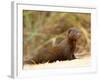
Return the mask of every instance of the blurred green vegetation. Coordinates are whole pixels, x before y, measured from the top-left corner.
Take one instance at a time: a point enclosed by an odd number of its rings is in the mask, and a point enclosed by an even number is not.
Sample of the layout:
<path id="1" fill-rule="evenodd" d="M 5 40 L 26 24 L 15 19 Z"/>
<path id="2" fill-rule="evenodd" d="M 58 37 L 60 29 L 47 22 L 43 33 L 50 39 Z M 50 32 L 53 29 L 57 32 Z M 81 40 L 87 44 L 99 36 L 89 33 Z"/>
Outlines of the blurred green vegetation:
<path id="1" fill-rule="evenodd" d="M 23 28 L 24 32 L 23 33 L 24 41 L 23 46 L 24 44 L 24 56 L 30 55 L 31 54 L 35 51 L 42 47 L 43 46 L 48 45 L 52 45 L 52 42 L 53 44 L 55 40 L 57 44 L 58 43 L 62 40 L 64 39 L 65 33 L 67 29 L 72 27 L 76 27 L 81 30 L 82 34 L 82 36 L 79 42 L 78 43 L 78 47 L 79 45 L 80 49 L 79 51 L 81 52 L 86 49 L 89 53 L 90 51 L 90 47 L 91 31 L 91 14 L 89 13 L 79 13 L 63 12 L 57 12 L 41 11 L 25 10 L 23 10 Z"/>

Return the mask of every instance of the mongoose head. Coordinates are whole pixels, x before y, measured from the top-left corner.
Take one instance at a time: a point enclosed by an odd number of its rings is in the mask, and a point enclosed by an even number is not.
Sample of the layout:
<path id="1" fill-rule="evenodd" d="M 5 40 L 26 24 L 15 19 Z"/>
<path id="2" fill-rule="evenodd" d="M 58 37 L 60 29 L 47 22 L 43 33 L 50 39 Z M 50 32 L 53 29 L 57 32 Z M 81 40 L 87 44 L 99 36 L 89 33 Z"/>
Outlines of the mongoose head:
<path id="1" fill-rule="evenodd" d="M 68 33 L 68 38 L 71 40 L 75 40 L 75 41 L 79 39 L 81 35 L 81 33 L 79 29 L 75 28 L 72 28 L 68 29 L 67 35 Z"/>

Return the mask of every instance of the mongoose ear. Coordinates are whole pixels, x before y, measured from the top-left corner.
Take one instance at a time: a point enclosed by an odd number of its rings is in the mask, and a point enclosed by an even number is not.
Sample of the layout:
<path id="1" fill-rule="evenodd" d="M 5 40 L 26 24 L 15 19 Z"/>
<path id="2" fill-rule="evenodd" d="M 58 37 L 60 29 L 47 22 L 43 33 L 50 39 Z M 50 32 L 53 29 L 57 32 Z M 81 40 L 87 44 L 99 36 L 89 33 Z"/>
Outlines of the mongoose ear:
<path id="1" fill-rule="evenodd" d="M 73 29 L 68 29 L 67 33 L 69 34 L 72 30 Z"/>
<path id="2" fill-rule="evenodd" d="M 67 34 L 68 34 L 75 28 L 70 28 L 67 30 Z"/>

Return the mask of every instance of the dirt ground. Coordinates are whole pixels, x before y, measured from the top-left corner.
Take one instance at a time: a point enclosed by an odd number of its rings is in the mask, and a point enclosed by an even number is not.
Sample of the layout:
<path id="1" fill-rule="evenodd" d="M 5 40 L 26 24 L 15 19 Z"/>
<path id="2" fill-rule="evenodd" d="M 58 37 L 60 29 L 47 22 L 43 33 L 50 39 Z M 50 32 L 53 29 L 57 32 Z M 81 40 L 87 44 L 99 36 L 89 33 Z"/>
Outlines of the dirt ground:
<path id="1" fill-rule="evenodd" d="M 82 67 L 89 66 L 90 65 L 90 61 L 91 59 L 90 58 L 92 57 L 88 56 L 83 56 L 85 57 L 75 59 L 73 60 L 67 61 L 69 60 L 63 61 L 58 61 L 51 63 L 38 64 L 34 65 L 29 65 L 27 64 L 23 66 L 25 67 L 22 67 L 26 70 L 33 69 L 45 69 L 58 68 L 71 68 L 75 67 L 73 68 Z"/>

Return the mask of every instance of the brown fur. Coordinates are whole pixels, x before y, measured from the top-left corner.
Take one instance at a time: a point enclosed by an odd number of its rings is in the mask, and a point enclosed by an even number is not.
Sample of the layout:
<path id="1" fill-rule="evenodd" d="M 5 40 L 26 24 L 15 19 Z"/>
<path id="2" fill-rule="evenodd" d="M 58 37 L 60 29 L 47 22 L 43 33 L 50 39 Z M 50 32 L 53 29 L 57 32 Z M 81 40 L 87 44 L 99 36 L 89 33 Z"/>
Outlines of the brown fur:
<path id="1" fill-rule="evenodd" d="M 24 62 L 30 64 L 35 64 L 49 62 L 53 62 L 59 60 L 59 61 L 64 60 L 72 60 L 76 58 L 74 54 L 76 47 L 76 43 L 80 36 L 80 31 L 79 30 L 74 28 L 71 28 L 67 30 L 67 35 L 63 41 L 57 45 L 56 46 L 48 47 L 49 48 L 45 47 L 41 49 L 35 54 L 33 54 L 32 58 L 29 60 Z"/>

